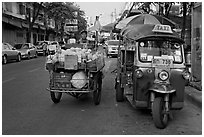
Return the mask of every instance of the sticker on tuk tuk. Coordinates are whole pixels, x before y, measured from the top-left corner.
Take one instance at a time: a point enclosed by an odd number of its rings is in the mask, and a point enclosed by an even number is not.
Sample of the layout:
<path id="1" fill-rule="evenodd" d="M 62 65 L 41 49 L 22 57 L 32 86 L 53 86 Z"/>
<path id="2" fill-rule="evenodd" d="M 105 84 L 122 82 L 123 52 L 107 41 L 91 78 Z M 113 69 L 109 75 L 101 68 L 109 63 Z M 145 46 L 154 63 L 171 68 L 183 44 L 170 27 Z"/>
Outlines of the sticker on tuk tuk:
<path id="1" fill-rule="evenodd" d="M 180 50 L 176 50 L 175 53 L 177 55 L 181 55 L 181 51 Z"/>
<path id="2" fill-rule="evenodd" d="M 181 62 L 181 56 L 174 56 L 175 58 L 176 63 L 177 62 Z"/>
<path id="3" fill-rule="evenodd" d="M 142 47 L 144 47 L 145 43 L 144 45 L 144 42 L 141 42 L 140 45 Z"/>
<path id="4" fill-rule="evenodd" d="M 152 61 L 153 57 L 154 56 L 149 55 L 148 57 L 147 55 L 147 61 Z"/>
<path id="5" fill-rule="evenodd" d="M 172 56 L 168 56 L 168 59 L 174 60 L 174 57 Z"/>
<path id="6" fill-rule="evenodd" d="M 147 59 L 147 53 L 141 53 L 141 60 L 146 61 Z"/>
<path id="7" fill-rule="evenodd" d="M 168 33 L 173 33 L 170 26 L 168 25 L 164 25 L 159 24 L 155 25 L 154 29 L 151 31 L 155 32 Z"/>

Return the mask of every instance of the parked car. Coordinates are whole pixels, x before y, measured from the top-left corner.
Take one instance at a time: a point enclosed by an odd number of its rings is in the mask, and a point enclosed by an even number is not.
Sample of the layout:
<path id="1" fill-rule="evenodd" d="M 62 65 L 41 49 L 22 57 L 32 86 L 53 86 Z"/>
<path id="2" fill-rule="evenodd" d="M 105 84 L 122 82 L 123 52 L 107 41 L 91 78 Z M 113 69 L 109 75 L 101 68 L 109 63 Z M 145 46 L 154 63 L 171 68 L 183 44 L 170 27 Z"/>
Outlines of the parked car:
<path id="1" fill-rule="evenodd" d="M 5 64 L 10 60 L 16 60 L 18 62 L 22 61 L 21 60 L 21 53 L 8 43 L 2 43 L 2 63 Z"/>
<path id="2" fill-rule="evenodd" d="M 107 42 L 108 51 L 107 56 L 109 57 L 116 56 L 117 58 L 118 52 L 119 40 L 110 40 L 108 41 Z"/>
<path id="3" fill-rule="evenodd" d="M 37 57 L 38 52 L 37 54 L 37 48 L 31 43 L 17 43 L 19 44 L 15 44 L 14 46 L 17 50 L 21 52 L 21 57 L 24 58 L 30 59 L 32 57 Z"/>
<path id="4" fill-rule="evenodd" d="M 56 41 L 51 41 L 47 48 L 48 48 L 48 54 L 53 54 L 51 55 L 55 54 L 56 50 L 57 50 L 57 46 L 59 46 L 59 43 Z"/>
<path id="5" fill-rule="evenodd" d="M 43 54 L 41 55 L 46 56 L 48 53 L 48 48 L 47 48 L 50 43 L 50 41 L 39 41 L 35 44 L 36 46 L 38 55 Z"/>

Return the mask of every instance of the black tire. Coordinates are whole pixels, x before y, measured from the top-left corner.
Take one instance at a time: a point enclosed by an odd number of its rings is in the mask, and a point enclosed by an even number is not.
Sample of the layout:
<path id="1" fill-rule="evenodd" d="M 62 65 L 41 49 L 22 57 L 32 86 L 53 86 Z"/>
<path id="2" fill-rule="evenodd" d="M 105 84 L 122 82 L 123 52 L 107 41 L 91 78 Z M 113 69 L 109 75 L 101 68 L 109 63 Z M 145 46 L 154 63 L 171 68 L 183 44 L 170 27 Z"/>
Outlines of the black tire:
<path id="1" fill-rule="evenodd" d="M 21 60 L 21 55 L 19 53 L 17 56 L 17 60 L 15 61 L 20 62 Z"/>
<path id="2" fill-rule="evenodd" d="M 30 60 L 30 53 L 28 53 L 28 55 L 27 59 Z"/>
<path id="3" fill-rule="evenodd" d="M 102 83 L 102 74 L 100 73 L 98 77 L 97 79 L 96 77 L 96 86 L 95 87 L 96 89 L 93 93 L 93 97 L 94 103 L 95 105 L 99 105 L 100 103 L 101 97 Z"/>
<path id="4" fill-rule="evenodd" d="M 52 101 L 55 103 L 59 103 L 61 99 L 62 95 L 62 93 L 58 92 L 50 92 Z"/>
<path id="5" fill-rule="evenodd" d="M 7 57 L 8 56 L 4 55 L 2 57 L 2 62 L 3 64 L 7 64 Z"/>
<path id="6" fill-rule="evenodd" d="M 116 101 L 119 102 L 123 102 L 124 100 L 124 88 L 121 88 L 120 84 L 118 83 L 116 83 Z"/>
<path id="7" fill-rule="evenodd" d="M 35 58 L 39 57 L 38 56 L 38 53 L 36 51 Z"/>
<path id="8" fill-rule="evenodd" d="M 155 99 L 153 103 L 152 111 L 153 119 L 154 123 L 157 128 L 163 129 L 167 126 L 168 122 L 168 114 L 166 113 L 164 113 L 165 105 L 164 107 L 164 102 L 162 97 L 159 97 L 155 98 Z"/>

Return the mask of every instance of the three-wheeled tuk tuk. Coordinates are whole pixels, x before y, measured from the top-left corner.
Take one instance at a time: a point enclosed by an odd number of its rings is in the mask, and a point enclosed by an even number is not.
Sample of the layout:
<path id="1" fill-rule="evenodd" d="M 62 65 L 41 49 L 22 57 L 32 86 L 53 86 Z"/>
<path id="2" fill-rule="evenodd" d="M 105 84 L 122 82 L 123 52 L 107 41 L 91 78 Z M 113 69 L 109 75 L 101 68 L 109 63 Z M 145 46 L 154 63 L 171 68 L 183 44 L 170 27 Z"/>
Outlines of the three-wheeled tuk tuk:
<path id="1" fill-rule="evenodd" d="M 158 24 L 159 25 L 142 24 L 144 25 L 137 25 L 124 28 L 121 33 L 123 38 L 123 46 L 119 46 L 119 51 L 117 67 L 117 71 L 115 83 L 116 95 L 116 100 L 119 102 L 124 100 L 124 96 L 135 108 L 142 108 L 151 109 L 152 114 L 154 123 L 157 128 L 166 128 L 169 118 L 172 118 L 171 110 L 176 109 L 182 109 L 184 102 L 184 93 L 185 85 L 190 78 L 190 74 L 185 67 L 184 48 L 183 49 L 184 41 L 177 35 L 172 31 L 170 26 Z"/>
<path id="2" fill-rule="evenodd" d="M 54 103 L 59 103 L 61 99 L 62 95 L 62 93 L 67 93 L 74 97 L 78 98 L 82 95 L 89 93 L 93 93 L 93 96 L 94 104 L 97 105 L 99 104 L 101 99 L 102 81 L 102 70 L 105 64 L 104 59 L 102 55 L 98 55 L 101 54 L 97 52 L 92 56 L 91 54 L 92 54 L 89 49 L 74 48 L 72 47 L 71 49 L 63 50 L 64 54 L 56 52 L 56 56 L 49 56 L 46 65 L 46 69 L 49 70 L 50 79 L 49 80 L 49 86 L 46 90 L 50 91 L 51 98 Z M 96 57 L 92 60 L 93 56 L 94 56 Z M 75 47 L 77 46 L 75 43 Z M 84 46 L 79 46 L 82 47 Z"/>

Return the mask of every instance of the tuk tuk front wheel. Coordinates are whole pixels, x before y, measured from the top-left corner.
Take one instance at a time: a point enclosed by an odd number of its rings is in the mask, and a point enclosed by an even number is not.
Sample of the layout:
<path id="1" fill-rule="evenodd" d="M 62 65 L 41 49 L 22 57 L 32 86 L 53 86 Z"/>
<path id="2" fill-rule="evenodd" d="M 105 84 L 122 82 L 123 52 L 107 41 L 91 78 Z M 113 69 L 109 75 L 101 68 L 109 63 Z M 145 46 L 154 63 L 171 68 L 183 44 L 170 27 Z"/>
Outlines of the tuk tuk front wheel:
<path id="1" fill-rule="evenodd" d="M 116 101 L 119 102 L 123 102 L 124 100 L 124 88 L 121 88 L 120 84 L 118 83 L 116 83 Z"/>
<path id="2" fill-rule="evenodd" d="M 102 74 L 99 74 L 97 81 L 96 79 L 95 91 L 93 93 L 93 97 L 94 103 L 95 105 L 99 105 L 100 103 L 101 97 L 102 83 Z"/>
<path id="3" fill-rule="evenodd" d="M 168 115 L 165 111 L 165 105 L 162 97 L 159 97 L 155 98 L 155 99 L 153 103 L 152 111 L 153 119 L 154 123 L 157 128 L 163 129 L 167 126 L 168 122 Z"/>
<path id="4" fill-rule="evenodd" d="M 62 95 L 62 93 L 58 92 L 50 92 L 52 101 L 55 103 L 59 103 L 61 99 Z"/>

